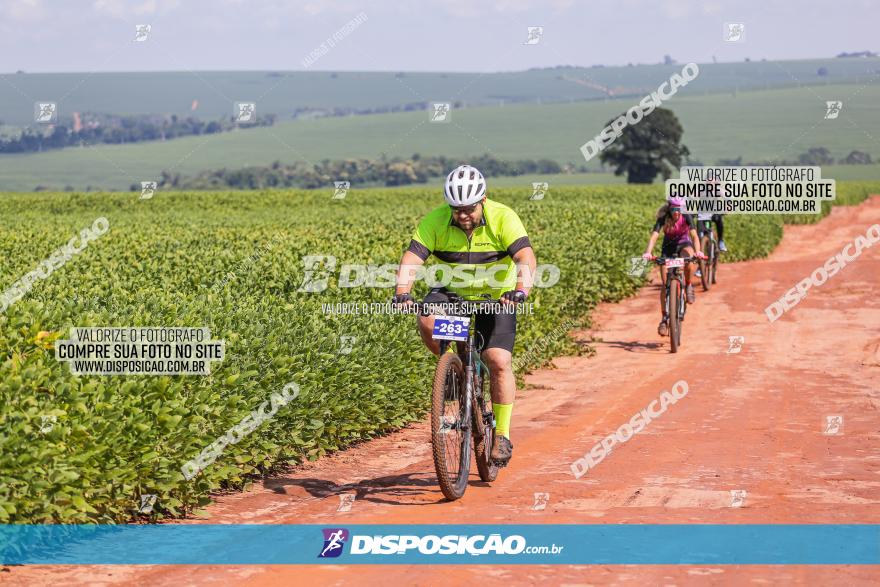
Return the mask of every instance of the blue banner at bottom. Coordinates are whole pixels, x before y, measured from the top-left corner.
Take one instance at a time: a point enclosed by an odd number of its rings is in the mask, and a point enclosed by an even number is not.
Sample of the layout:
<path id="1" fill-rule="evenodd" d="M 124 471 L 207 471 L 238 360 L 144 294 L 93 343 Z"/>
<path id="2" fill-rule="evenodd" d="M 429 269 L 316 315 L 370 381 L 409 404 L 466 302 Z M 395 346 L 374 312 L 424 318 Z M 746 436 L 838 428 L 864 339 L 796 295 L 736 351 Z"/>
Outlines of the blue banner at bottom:
<path id="1" fill-rule="evenodd" d="M 171 524 L 165 525 L 0 525 L 0 564 L 229 564 L 566 564 L 843 564 L 880 565 L 880 525 L 378 525 L 244 525 Z"/>

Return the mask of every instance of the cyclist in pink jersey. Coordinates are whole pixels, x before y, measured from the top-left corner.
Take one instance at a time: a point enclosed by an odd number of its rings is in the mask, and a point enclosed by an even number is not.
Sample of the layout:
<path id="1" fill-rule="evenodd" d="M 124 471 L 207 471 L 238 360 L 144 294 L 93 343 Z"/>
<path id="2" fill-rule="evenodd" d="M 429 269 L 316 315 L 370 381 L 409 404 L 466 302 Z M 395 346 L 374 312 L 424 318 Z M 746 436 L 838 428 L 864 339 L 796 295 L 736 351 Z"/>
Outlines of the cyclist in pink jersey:
<path id="1" fill-rule="evenodd" d="M 661 231 L 665 234 L 661 247 L 661 253 L 663 257 L 695 256 L 705 258 L 701 250 L 695 224 L 691 216 L 683 213 L 684 202 L 682 198 L 673 197 L 668 199 L 667 203 L 658 209 L 655 222 L 646 251 L 642 256 L 647 259 L 653 258 L 652 252 Z M 686 264 L 684 269 L 685 275 L 687 303 L 695 303 L 695 292 L 692 284 L 693 270 L 691 264 Z M 658 328 L 658 334 L 662 336 L 668 336 L 668 318 L 665 313 L 665 290 L 661 286 L 660 299 L 661 314 L 662 318 Z M 661 266 L 661 283 L 666 283 L 666 268 Z"/>

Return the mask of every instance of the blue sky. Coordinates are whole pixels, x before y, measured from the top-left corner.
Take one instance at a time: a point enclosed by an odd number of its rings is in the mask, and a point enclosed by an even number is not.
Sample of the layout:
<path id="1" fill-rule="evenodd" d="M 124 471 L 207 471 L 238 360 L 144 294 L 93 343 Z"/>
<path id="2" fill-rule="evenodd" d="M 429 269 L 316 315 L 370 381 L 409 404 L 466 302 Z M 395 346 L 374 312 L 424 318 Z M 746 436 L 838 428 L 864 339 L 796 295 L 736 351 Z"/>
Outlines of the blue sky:
<path id="1" fill-rule="evenodd" d="M 745 58 L 791 59 L 833 56 L 842 51 L 880 50 L 876 28 L 880 18 L 880 4 L 874 0 L 797 1 L 765 0 L 722 1 L 670 0 L 421 0 L 325 1 L 313 0 L 0 0 L 0 72 L 203 70 L 303 70 L 302 59 L 355 16 L 363 12 L 368 19 L 326 53 L 315 68 L 320 70 L 415 71 L 508 71 L 564 64 L 572 65 L 657 63 L 667 54 L 681 62 L 741 61 Z M 725 22 L 744 22 L 746 34 L 743 43 L 725 43 L 722 37 Z M 544 37 L 538 45 L 524 45 L 528 26 L 544 26 Z M 133 43 L 135 24 L 151 24 L 151 37 L 146 43 Z"/>

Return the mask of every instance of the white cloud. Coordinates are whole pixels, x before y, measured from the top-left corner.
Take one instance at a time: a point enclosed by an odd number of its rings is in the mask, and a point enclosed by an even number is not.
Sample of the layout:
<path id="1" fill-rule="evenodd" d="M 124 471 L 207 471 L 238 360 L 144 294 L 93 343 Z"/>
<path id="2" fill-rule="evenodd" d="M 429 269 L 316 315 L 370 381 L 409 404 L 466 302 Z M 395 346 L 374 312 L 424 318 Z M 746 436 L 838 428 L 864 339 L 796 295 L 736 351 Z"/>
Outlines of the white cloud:
<path id="1" fill-rule="evenodd" d="M 43 0 L 19 0 L 9 3 L 3 3 L 4 8 L 3 13 L 4 18 L 20 22 L 37 22 L 43 19 L 47 16 L 47 10 Z"/>

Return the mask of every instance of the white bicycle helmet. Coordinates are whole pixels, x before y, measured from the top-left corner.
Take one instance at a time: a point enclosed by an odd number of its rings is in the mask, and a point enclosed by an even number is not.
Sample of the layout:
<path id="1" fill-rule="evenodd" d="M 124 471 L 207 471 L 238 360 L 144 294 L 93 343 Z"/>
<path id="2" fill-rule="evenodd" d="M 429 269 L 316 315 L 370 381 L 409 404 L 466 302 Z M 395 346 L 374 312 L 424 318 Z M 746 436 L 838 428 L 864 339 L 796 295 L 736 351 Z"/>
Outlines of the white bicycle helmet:
<path id="1" fill-rule="evenodd" d="M 446 178 L 444 193 L 445 199 L 450 206 L 457 207 L 469 206 L 478 202 L 486 195 L 486 183 L 484 177 L 478 169 L 469 165 L 461 165 L 452 171 Z"/>

